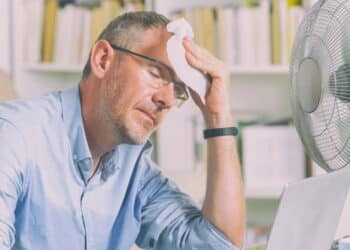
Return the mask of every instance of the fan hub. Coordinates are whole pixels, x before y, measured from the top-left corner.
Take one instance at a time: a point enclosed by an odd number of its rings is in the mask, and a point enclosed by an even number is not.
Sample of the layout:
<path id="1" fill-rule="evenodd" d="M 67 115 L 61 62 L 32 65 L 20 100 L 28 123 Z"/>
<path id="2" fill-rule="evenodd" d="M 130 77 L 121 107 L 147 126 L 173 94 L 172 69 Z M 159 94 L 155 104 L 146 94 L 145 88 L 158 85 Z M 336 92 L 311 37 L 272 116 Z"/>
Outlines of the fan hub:
<path id="1" fill-rule="evenodd" d="M 299 69 L 297 75 L 297 94 L 300 106 L 305 112 L 310 113 L 314 112 L 318 106 L 320 101 L 321 95 L 321 88 L 322 78 L 320 68 L 318 62 L 311 58 L 306 58 L 299 64 Z"/>

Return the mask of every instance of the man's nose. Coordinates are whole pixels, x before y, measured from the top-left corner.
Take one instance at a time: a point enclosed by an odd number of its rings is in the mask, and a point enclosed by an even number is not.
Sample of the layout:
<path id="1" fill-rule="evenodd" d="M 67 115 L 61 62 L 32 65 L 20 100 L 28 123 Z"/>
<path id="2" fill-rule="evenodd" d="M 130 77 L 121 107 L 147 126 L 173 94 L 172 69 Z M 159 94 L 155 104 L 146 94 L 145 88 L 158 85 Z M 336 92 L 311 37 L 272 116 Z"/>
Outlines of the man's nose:
<path id="1" fill-rule="evenodd" d="M 173 106 L 175 100 L 174 99 L 174 87 L 172 83 L 170 84 L 164 85 L 155 92 L 152 99 L 156 104 L 163 108 L 169 108 Z"/>

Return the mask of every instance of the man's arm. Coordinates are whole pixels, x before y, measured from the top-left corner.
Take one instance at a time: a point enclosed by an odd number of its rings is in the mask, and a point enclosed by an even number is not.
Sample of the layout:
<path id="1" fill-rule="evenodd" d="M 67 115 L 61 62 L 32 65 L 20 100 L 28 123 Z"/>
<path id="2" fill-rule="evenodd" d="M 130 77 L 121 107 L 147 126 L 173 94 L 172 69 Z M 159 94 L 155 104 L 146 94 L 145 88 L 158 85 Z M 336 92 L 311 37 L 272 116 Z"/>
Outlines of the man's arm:
<path id="1" fill-rule="evenodd" d="M 24 160 L 25 149 L 23 139 L 15 127 L 6 121 L 0 119 L 0 250 L 10 250 L 13 246 L 15 242 L 15 211 L 18 200 L 22 192 L 23 184 L 23 177 L 21 169 L 24 165 L 23 158 Z"/>
<path id="2" fill-rule="evenodd" d="M 217 227 L 236 245 L 240 247 L 242 246 L 244 236 L 245 220 L 245 204 L 244 200 L 240 169 L 236 151 L 235 143 L 232 137 L 224 136 L 226 137 L 220 137 L 208 139 L 208 157 L 206 194 L 202 210 L 203 215 L 212 223 Z"/>
<path id="3" fill-rule="evenodd" d="M 144 167 L 140 188 L 138 192 L 137 207 L 141 207 L 141 214 L 136 213 L 136 217 L 141 221 L 141 227 L 136 242 L 141 248 L 146 249 L 160 250 L 167 249 L 175 250 L 179 249 L 204 250 L 237 250 L 237 248 L 226 238 L 224 234 L 209 222 L 202 214 L 200 209 L 189 196 L 181 192 L 174 183 L 165 177 L 149 158 Z"/>
<path id="4" fill-rule="evenodd" d="M 243 242 L 245 223 L 245 207 L 243 186 L 240 167 L 236 148 L 234 136 L 221 136 L 207 139 L 208 147 L 207 185 L 205 198 L 201 213 L 214 225 L 218 228 L 236 245 L 241 247 Z M 185 39 L 184 44 L 186 51 L 186 57 L 189 63 L 194 67 L 207 74 L 211 80 L 211 84 L 205 97 L 205 103 L 203 103 L 197 94 L 191 91 L 191 95 L 196 103 L 202 111 L 207 128 L 221 128 L 233 126 L 233 119 L 230 110 L 229 94 L 230 70 L 227 65 L 217 59 L 204 49 L 198 46 L 189 39 Z"/>

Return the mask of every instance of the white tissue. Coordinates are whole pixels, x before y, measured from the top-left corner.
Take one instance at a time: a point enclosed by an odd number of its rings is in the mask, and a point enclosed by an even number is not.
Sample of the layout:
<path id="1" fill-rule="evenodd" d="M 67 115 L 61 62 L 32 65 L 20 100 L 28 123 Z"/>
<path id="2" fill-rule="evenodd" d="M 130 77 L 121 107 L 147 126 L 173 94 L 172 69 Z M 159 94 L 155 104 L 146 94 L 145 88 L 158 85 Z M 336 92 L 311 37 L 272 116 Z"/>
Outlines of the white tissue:
<path id="1" fill-rule="evenodd" d="M 185 54 L 185 50 L 182 44 L 184 36 L 186 36 L 192 39 L 194 35 L 192 28 L 188 22 L 183 18 L 181 18 L 171 22 L 166 26 L 168 31 L 175 34 L 167 41 L 167 52 L 170 62 L 179 78 L 189 87 L 197 93 L 198 93 L 204 103 L 204 98 L 209 84 L 207 79 L 203 73 L 189 65 L 186 59 Z"/>

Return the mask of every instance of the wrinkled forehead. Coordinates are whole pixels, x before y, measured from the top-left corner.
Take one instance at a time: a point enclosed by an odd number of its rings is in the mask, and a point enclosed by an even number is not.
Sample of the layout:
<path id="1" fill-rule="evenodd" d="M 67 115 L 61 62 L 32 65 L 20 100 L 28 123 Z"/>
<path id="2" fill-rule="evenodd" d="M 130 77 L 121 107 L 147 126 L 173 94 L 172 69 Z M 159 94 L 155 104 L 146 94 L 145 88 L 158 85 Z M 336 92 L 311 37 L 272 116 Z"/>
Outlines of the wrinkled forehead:
<path id="1" fill-rule="evenodd" d="M 162 62 L 174 70 L 169 60 L 166 47 L 167 46 L 167 42 L 173 34 L 167 31 L 166 28 L 153 28 L 148 30 L 147 30 L 140 35 L 142 36 L 139 43 L 137 44 L 134 49 L 137 52 L 153 58 L 158 60 Z"/>

